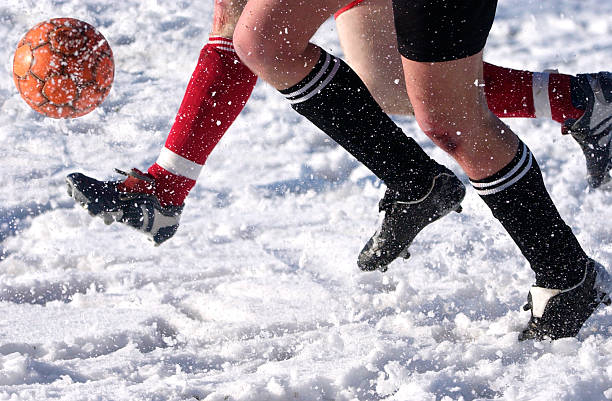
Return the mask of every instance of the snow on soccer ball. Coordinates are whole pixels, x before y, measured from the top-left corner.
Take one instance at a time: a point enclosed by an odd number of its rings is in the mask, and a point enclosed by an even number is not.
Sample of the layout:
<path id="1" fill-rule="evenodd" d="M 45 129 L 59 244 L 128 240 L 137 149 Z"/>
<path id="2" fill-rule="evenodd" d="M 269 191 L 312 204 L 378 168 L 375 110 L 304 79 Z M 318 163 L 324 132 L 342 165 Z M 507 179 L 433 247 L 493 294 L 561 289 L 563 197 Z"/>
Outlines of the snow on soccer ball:
<path id="1" fill-rule="evenodd" d="M 72 118 L 82 116 L 94 110 L 108 96 L 114 77 L 114 63 L 111 48 L 102 34 L 89 24 L 73 18 L 57 18 L 41 22 L 28 31 L 20 41 L 15 52 L 13 64 L 13 78 L 19 92 L 28 105 L 38 112 L 53 118 Z"/>

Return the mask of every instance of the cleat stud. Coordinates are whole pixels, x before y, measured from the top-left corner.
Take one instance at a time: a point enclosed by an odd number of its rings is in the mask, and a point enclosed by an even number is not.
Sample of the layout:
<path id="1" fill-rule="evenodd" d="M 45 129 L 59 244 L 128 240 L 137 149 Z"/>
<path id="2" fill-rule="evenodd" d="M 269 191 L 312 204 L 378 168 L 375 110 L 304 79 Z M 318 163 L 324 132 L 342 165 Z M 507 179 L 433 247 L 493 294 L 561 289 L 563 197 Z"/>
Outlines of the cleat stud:
<path id="1" fill-rule="evenodd" d="M 103 220 L 106 225 L 111 225 L 114 221 L 114 219 L 112 215 L 106 213 L 102 213 L 100 216 Z"/>
<path id="2" fill-rule="evenodd" d="M 398 257 L 400 257 L 404 259 L 409 259 L 411 255 L 409 251 L 409 247 L 406 247 L 399 253 Z"/>

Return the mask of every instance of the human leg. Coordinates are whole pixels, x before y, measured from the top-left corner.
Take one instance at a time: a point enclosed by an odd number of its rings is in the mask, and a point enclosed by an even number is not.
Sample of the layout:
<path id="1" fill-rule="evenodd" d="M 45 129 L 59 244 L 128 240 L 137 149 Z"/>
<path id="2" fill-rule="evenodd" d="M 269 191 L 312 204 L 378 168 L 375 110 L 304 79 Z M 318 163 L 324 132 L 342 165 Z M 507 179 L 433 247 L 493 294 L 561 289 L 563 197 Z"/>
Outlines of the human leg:
<path id="1" fill-rule="evenodd" d="M 391 114 L 414 115 L 407 93 L 396 90 L 405 86 L 400 55 L 397 50 L 396 34 L 393 24 L 392 0 L 362 0 L 352 2 L 335 14 L 340 41 L 348 63 L 356 71 L 385 112 Z M 581 117 L 586 106 L 575 76 L 550 71 L 542 73 L 512 69 L 484 62 L 483 66 L 485 93 L 489 108 L 497 117 L 548 118 L 563 124 L 569 119 L 577 119 Z"/>
<path id="2" fill-rule="evenodd" d="M 391 0 L 362 0 L 352 2 L 335 15 L 339 38 L 348 63 L 358 73 L 382 108 L 389 114 L 414 115 L 407 93 L 396 90 L 405 86 L 400 54 L 398 53 Z M 562 123 L 571 118 L 577 119 L 584 113 L 584 107 L 576 97 L 572 100 L 572 88 L 577 93 L 573 76 L 552 72 L 537 73 L 498 66 L 485 62 L 483 66 L 485 92 L 489 109 L 499 117 L 516 117 L 527 118 L 544 117 Z M 534 102 L 534 94 L 538 99 L 538 103 Z"/>
<path id="3" fill-rule="evenodd" d="M 147 171 L 154 177 L 156 183 L 155 192 L 162 202 L 177 205 L 182 204 L 189 191 L 193 188 L 207 158 L 242 110 L 255 86 L 256 78 L 245 65 L 241 63 L 234 50 L 231 40 L 212 36 L 202 50 L 196 67 L 188 85 L 182 102 L 165 144 L 156 162 Z"/>
<path id="4" fill-rule="evenodd" d="M 310 37 L 338 4 L 322 0 L 304 4 L 298 0 L 250 0 L 239 23 L 234 38 L 238 52 L 243 61 L 280 91 L 298 112 L 307 118 L 347 150 L 387 184 L 388 189 L 381 207 L 388 203 L 402 206 L 393 209 L 395 218 L 389 225 L 398 228 L 385 237 L 377 237 L 370 242 L 371 257 L 361 258 L 358 263 L 363 270 L 385 269 L 387 264 L 401 254 L 424 226 L 457 209 L 464 195 L 463 185 L 451 172 L 428 157 L 414 140 L 407 138 L 378 105 L 363 83 L 348 65 L 308 42 Z M 319 57 L 313 65 L 308 57 L 318 53 Z M 310 16 L 309 22 L 301 16 Z M 410 219 L 418 214 L 418 219 Z"/>
<path id="5" fill-rule="evenodd" d="M 423 167 L 437 166 L 413 140 L 406 137 L 403 133 L 380 108 L 356 74 L 341 60 L 328 54 L 308 41 L 316 30 L 342 2 L 337 0 L 318 0 L 304 3 L 300 0 L 250 0 L 237 26 L 234 38 L 239 56 L 252 70 L 265 79 L 285 96 L 293 107 L 334 139 L 387 183 L 415 187 L 415 197 L 419 197 L 430 185 L 431 174 L 419 174 Z M 317 59 L 312 63 L 312 56 L 317 54 Z"/>
<path id="6" fill-rule="evenodd" d="M 495 1 L 477 0 L 468 3 L 456 2 L 450 6 L 446 1 L 413 0 L 394 0 L 394 15 L 408 94 L 413 104 L 416 119 L 423 131 L 454 158 L 464 169 L 478 193 L 515 242 L 535 272 L 536 282 L 532 295 L 540 289 L 558 289 L 559 293 L 540 291 L 548 295 L 538 297 L 532 308 L 532 323 L 541 329 L 532 330 L 526 338 L 561 337 L 569 333 L 562 330 L 564 326 L 580 327 L 601 300 L 594 287 L 598 274 L 592 262 L 584 252 L 568 226 L 561 219 L 544 186 L 537 163 L 526 146 L 502 123 L 489 111 L 482 88 L 477 83 L 482 81 L 482 51 L 495 11 Z M 573 291 L 574 298 L 561 300 L 554 296 Z M 572 307 L 585 307 L 572 313 Z"/>
<path id="7" fill-rule="evenodd" d="M 181 205 L 193 187 L 208 156 L 242 110 L 254 87 L 256 78 L 237 56 L 232 44 L 232 36 L 238 20 L 247 0 L 223 0 L 215 2 L 212 28 L 209 41 L 202 50 L 197 64 L 188 85 L 182 102 L 165 144 L 156 162 L 147 170 L 155 179 L 155 193 L 162 204 Z"/>
<path id="8" fill-rule="evenodd" d="M 176 231 L 185 198 L 194 186 L 208 156 L 242 110 L 256 82 L 256 77 L 237 57 L 232 41 L 233 32 L 246 0 L 216 0 L 211 34 L 208 42 L 202 50 L 164 147 L 155 163 L 149 167 L 147 175 L 134 169 L 124 182 L 99 181 L 79 173 L 70 174 L 67 179 L 69 193 L 93 214 L 103 217 L 107 223 L 119 221 L 143 231 L 157 244 L 169 239 Z M 123 201 L 124 194 L 130 194 L 129 201 Z M 139 207 L 133 207 L 136 198 Z"/>
<path id="9" fill-rule="evenodd" d="M 395 29 L 393 23 L 392 5 L 390 0 L 364 0 L 360 2 L 352 2 L 350 7 L 346 7 L 340 12 L 335 14 L 337 29 L 340 41 L 347 63 L 351 66 L 364 82 L 375 99 L 386 113 L 400 115 L 413 115 L 412 105 L 404 89 L 405 85 L 400 55 L 397 51 L 397 45 Z"/>
<path id="10" fill-rule="evenodd" d="M 598 188 L 610 181 L 609 172 L 612 168 L 611 145 L 612 120 L 605 122 L 612 114 L 612 78 L 610 74 L 604 73 L 573 76 L 556 72 L 535 72 L 511 69 L 484 62 L 483 67 L 484 90 L 489 108 L 497 117 L 549 118 L 562 124 L 562 133 L 571 135 L 582 148 L 587 164 L 587 179 L 591 188 Z M 397 50 L 391 0 L 357 0 L 349 3 L 335 14 L 339 36 L 347 61 L 365 83 L 372 94 L 384 111 L 391 114 L 414 115 L 407 93 L 397 89 L 405 85 L 400 56 Z"/>

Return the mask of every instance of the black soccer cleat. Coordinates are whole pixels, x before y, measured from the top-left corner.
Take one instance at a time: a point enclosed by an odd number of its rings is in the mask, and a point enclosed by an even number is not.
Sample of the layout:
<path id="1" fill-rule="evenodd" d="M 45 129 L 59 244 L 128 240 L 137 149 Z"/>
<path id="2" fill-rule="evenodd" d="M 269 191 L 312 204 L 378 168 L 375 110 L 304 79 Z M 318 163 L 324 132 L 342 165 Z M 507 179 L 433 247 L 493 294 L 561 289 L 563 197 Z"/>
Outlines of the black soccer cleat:
<path id="1" fill-rule="evenodd" d="M 603 266 L 592 260 L 587 263 L 583 280 L 574 287 L 563 290 L 538 287 L 532 287 L 528 297 L 528 303 L 524 306 L 524 310 L 531 310 L 531 317 L 526 328 L 519 334 L 519 340 L 554 340 L 566 337 L 575 337 L 585 322 L 590 317 L 600 304 L 610 305 L 610 292 L 612 288 L 612 281 L 610 276 Z"/>
<path id="2" fill-rule="evenodd" d="M 387 189 L 385 195 L 379 204 L 379 209 L 384 215 L 381 226 L 366 244 L 359 255 L 357 263 L 361 270 L 367 271 L 380 270 L 384 272 L 392 261 L 399 257 L 409 258 L 408 248 L 418 233 L 430 224 L 453 211 L 461 212 L 461 204 L 466 192 L 465 185 L 449 170 L 445 169 L 434 178 L 431 189 L 423 198 L 413 201 L 408 201 L 407 191 L 391 188 Z"/>
<path id="3" fill-rule="evenodd" d="M 610 182 L 612 178 L 609 173 L 612 168 L 611 151 L 612 127 L 612 72 L 601 72 L 594 74 L 581 74 L 576 77 L 577 90 L 572 93 L 572 99 L 582 104 L 585 109 L 583 116 L 578 119 L 569 119 L 563 124 L 562 133 L 571 135 L 579 144 L 586 158 L 587 181 L 592 188 L 599 188 Z"/>
<path id="4" fill-rule="evenodd" d="M 150 193 L 153 183 L 153 178 L 134 169 L 129 173 L 119 172 L 129 176 L 125 182 L 119 181 L 100 181 L 86 176 L 80 173 L 69 174 L 66 179 L 68 195 L 73 198 L 93 216 L 101 217 L 107 225 L 116 221 L 125 224 L 142 232 L 157 245 L 159 245 L 173 236 L 178 228 L 180 218 L 184 205 L 162 207 L 156 196 Z"/>

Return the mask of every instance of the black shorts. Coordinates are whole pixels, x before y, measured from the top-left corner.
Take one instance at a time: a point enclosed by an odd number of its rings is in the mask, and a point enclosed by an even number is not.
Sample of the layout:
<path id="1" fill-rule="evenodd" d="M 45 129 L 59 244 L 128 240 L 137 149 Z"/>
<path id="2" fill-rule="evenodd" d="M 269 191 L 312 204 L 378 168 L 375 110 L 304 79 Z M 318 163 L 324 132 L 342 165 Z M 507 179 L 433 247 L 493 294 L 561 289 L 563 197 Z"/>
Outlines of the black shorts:
<path id="1" fill-rule="evenodd" d="M 494 19 L 497 4 L 497 0 L 393 0 L 393 7 L 399 52 L 408 59 L 421 62 L 436 62 L 460 59 L 476 54 L 483 49 Z"/>

